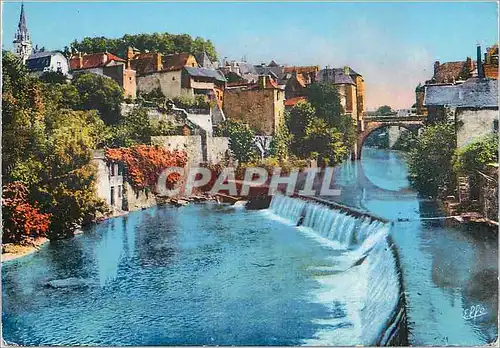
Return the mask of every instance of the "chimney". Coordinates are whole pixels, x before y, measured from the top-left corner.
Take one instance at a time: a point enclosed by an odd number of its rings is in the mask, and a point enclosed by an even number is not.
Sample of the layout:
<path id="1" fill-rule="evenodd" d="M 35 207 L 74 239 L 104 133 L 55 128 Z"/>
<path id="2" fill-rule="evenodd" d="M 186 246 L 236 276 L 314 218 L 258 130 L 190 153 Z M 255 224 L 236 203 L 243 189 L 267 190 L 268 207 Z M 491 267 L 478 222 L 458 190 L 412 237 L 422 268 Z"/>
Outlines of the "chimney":
<path id="1" fill-rule="evenodd" d="M 438 61 L 437 60 L 434 64 L 434 75 L 436 75 L 438 71 L 440 66 L 440 62 Z"/>
<path id="2" fill-rule="evenodd" d="M 102 54 L 102 64 L 105 65 L 107 61 L 107 53 L 108 52 Z"/>
<path id="3" fill-rule="evenodd" d="M 78 69 L 82 69 L 83 67 L 83 57 L 81 52 L 79 52 L 78 55 L 78 60 L 79 58 L 78 65 Z"/>
<path id="4" fill-rule="evenodd" d="M 484 78 L 484 70 L 482 62 L 481 46 L 479 44 L 477 47 L 477 66 L 478 78 Z"/>
<path id="5" fill-rule="evenodd" d="M 471 74 L 474 69 L 473 63 L 471 57 L 467 57 L 466 62 L 466 68 L 469 73 L 469 75 Z"/>
<path id="6" fill-rule="evenodd" d="M 344 75 L 349 75 L 349 69 L 350 71 L 349 67 L 350 66 L 344 66 Z"/>
<path id="7" fill-rule="evenodd" d="M 161 71 L 162 69 L 162 55 L 160 53 L 156 53 L 154 56 L 155 60 L 155 67 L 156 71 Z"/>
<path id="8" fill-rule="evenodd" d="M 131 60 L 132 60 L 134 56 L 134 52 L 132 47 L 129 46 L 127 50 L 127 56 L 126 54 L 127 60 L 127 69 L 131 69 Z"/>
<path id="9" fill-rule="evenodd" d="M 264 89 L 266 88 L 266 82 L 267 76 L 263 75 L 259 75 L 258 78 L 258 82 L 259 88 Z"/>

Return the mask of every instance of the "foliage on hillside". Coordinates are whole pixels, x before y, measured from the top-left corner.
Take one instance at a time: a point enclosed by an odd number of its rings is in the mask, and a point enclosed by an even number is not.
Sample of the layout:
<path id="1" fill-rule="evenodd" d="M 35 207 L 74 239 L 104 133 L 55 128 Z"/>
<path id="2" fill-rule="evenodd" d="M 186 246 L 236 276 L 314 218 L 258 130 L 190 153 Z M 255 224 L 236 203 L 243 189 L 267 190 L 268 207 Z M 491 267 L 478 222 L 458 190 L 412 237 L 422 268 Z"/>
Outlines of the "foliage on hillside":
<path id="1" fill-rule="evenodd" d="M 138 145 L 127 148 L 106 149 L 106 160 L 122 163 L 125 167 L 127 172 L 126 175 L 134 190 L 153 189 L 157 186 L 159 176 L 163 170 L 169 167 L 184 167 L 187 163 L 187 156 L 186 152 L 177 150 L 170 151 L 158 146 Z M 181 177 L 178 173 L 172 173 L 167 178 L 167 187 L 173 187 Z"/>
<path id="2" fill-rule="evenodd" d="M 10 183 L 17 182 L 25 186 L 29 193 L 26 197 L 26 203 L 39 210 L 40 214 L 51 214 L 50 224 L 48 234 L 49 238 L 59 238 L 72 235 L 76 226 L 84 223 L 103 210 L 102 202 L 95 197 L 94 186 L 95 168 L 89 165 L 93 149 L 98 148 L 106 139 L 107 128 L 96 111 L 75 111 L 70 108 L 74 103 L 75 94 L 73 88 L 65 84 L 52 83 L 47 85 L 29 75 L 20 60 L 11 53 L 5 52 L 2 60 L 3 83 L 2 106 L 3 110 L 2 135 L 2 176 L 4 190 Z M 3 222 L 5 226 L 13 223 L 15 216 L 9 215 L 8 206 L 4 206 Z M 17 238 L 4 232 L 3 239 L 8 240 Z"/>
<path id="3" fill-rule="evenodd" d="M 182 53 L 190 53 L 196 56 L 205 52 L 212 61 L 216 61 L 218 57 L 213 43 L 200 37 L 193 38 L 187 34 L 154 33 L 152 34 L 139 34 L 131 35 L 127 34 L 120 38 L 92 37 L 86 37 L 80 41 L 74 40 L 65 50 L 66 55 L 69 55 L 69 51 L 75 52 L 90 53 L 110 52 L 116 54 L 122 58 L 126 58 L 126 52 L 128 47 L 133 47 L 142 52 L 147 51 L 165 54 Z"/>

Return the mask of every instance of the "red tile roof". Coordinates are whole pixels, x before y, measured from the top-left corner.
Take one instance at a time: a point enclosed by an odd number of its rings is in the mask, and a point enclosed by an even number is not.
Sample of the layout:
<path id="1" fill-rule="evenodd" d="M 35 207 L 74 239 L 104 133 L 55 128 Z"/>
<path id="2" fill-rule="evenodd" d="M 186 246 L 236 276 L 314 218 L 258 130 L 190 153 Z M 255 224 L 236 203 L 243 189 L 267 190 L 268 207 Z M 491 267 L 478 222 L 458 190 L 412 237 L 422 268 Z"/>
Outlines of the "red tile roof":
<path id="1" fill-rule="evenodd" d="M 439 65 L 433 77 L 433 82 L 442 83 L 448 83 L 453 82 L 459 80 L 463 80 L 469 77 L 464 75 L 467 75 L 467 61 L 456 61 L 454 62 L 446 62 Z M 475 66 L 475 62 L 471 62 L 473 70 Z"/>
<path id="2" fill-rule="evenodd" d="M 112 61 L 125 63 L 125 60 L 113 54 L 109 53 L 96 53 L 92 54 L 86 54 L 81 57 L 82 61 L 82 66 L 80 66 L 80 56 L 73 56 L 70 60 L 70 70 L 84 69 L 88 69 L 102 67 L 107 65 Z"/>
<path id="3" fill-rule="evenodd" d="M 302 96 L 298 97 L 296 97 L 285 100 L 284 104 L 285 106 L 289 106 L 293 107 L 294 106 L 298 103 L 300 102 L 307 101 L 307 98 Z"/>

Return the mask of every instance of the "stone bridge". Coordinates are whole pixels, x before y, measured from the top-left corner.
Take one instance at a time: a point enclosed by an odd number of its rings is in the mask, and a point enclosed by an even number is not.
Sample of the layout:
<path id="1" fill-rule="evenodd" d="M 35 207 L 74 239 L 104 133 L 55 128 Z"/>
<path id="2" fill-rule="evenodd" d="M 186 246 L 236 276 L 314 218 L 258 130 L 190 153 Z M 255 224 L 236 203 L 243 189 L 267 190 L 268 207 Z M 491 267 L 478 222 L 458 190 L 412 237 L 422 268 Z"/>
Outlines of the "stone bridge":
<path id="1" fill-rule="evenodd" d="M 370 134 L 374 131 L 381 128 L 393 126 L 402 127 L 412 131 L 418 129 L 423 126 L 426 116 L 421 115 L 403 116 L 390 115 L 388 116 L 373 116 L 365 117 L 363 121 L 363 127 L 358 131 L 356 145 L 352 155 L 352 160 L 357 160 L 361 159 L 362 148 L 365 141 Z"/>

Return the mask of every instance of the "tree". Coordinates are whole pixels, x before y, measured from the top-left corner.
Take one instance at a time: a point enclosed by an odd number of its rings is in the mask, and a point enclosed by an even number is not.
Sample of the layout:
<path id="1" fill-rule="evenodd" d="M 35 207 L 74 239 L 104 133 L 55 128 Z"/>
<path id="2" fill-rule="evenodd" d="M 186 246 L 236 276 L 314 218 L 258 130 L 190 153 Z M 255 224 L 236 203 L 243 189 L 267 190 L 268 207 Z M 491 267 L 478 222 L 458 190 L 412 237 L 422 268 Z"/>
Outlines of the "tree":
<path id="1" fill-rule="evenodd" d="M 80 96 L 80 103 L 78 108 L 82 110 L 98 110 L 102 118 L 106 124 L 115 124 L 119 121 L 121 103 L 123 102 L 123 92 L 119 85 L 116 82 L 109 78 L 89 73 L 84 73 L 82 74 L 77 74 L 74 79 L 73 84 L 76 88 Z"/>
<path id="2" fill-rule="evenodd" d="M 404 130 L 396 141 L 391 149 L 407 152 L 411 151 L 416 145 L 418 140 L 418 136 L 413 131 L 409 130 Z"/>
<path id="3" fill-rule="evenodd" d="M 308 99 L 309 101 L 316 111 L 316 116 L 324 120 L 329 127 L 336 128 L 343 136 L 344 147 L 345 146 L 349 148 L 353 147 L 356 140 L 356 123 L 350 115 L 346 115 L 342 106 L 339 91 L 335 85 L 327 83 L 314 83 L 308 87 Z"/>
<path id="4" fill-rule="evenodd" d="M 3 182 L 21 181 L 27 185 L 35 181 L 43 165 L 43 150 L 46 144 L 44 117 L 45 103 L 41 84 L 37 79 L 30 77 L 20 59 L 10 52 L 4 52 L 2 60 L 2 138 L 2 174 Z"/>
<path id="5" fill-rule="evenodd" d="M 40 76 L 40 80 L 46 83 L 57 83 L 61 84 L 66 82 L 67 78 L 62 72 L 48 71 L 49 72 L 45 72 Z"/>
<path id="6" fill-rule="evenodd" d="M 151 137 L 165 135 L 173 134 L 175 130 L 171 124 L 161 120 L 159 121 L 151 121 L 146 108 L 137 105 L 122 117 L 117 125 L 112 127 L 112 138 L 108 145 L 112 147 L 129 147 L 138 144 L 151 144 Z"/>
<path id="7" fill-rule="evenodd" d="M 274 136 L 271 142 L 270 147 L 270 152 L 271 156 L 278 158 L 279 160 L 288 159 L 291 143 L 293 137 L 290 132 L 286 124 L 281 124 L 278 130 Z"/>
<path id="8" fill-rule="evenodd" d="M 391 107 L 387 105 L 383 105 L 378 108 L 376 112 L 378 116 L 379 115 L 389 115 L 393 113 L 395 113 L 394 112 Z"/>
<path id="9" fill-rule="evenodd" d="M 290 147 L 290 151 L 294 154 L 302 158 L 306 158 L 307 154 L 303 145 L 303 141 L 306 133 L 306 129 L 315 117 L 316 111 L 310 103 L 306 102 L 300 102 L 294 106 L 291 110 L 286 112 L 285 117 L 286 123 L 289 130 L 292 136 Z"/>
<path id="10" fill-rule="evenodd" d="M 492 134 L 481 138 L 471 143 L 460 149 L 457 149 L 453 160 L 453 168 L 458 175 L 468 176 L 471 189 L 472 196 L 476 196 L 479 194 L 480 176 L 481 176 L 480 172 L 485 172 L 489 164 L 498 163 L 498 147 L 499 143 L 497 134 Z"/>
<path id="11" fill-rule="evenodd" d="M 322 119 L 315 118 L 306 128 L 304 140 L 304 147 L 307 157 L 317 157 L 318 163 L 322 166 L 333 166 L 340 163 L 348 157 L 350 149 L 345 147 L 342 134 L 334 128 L 328 126 L 328 124 Z"/>
<path id="12" fill-rule="evenodd" d="M 440 123 L 435 125 L 426 127 L 418 138 L 414 148 L 408 154 L 409 179 L 412 186 L 422 195 L 436 197 L 440 192 L 451 190 L 454 186 L 454 178 L 452 164 L 452 160 L 456 144 L 454 124 Z"/>
<path id="13" fill-rule="evenodd" d="M 254 132 L 245 124 L 238 121 L 230 120 L 226 120 L 221 125 L 221 135 L 229 138 L 229 146 L 233 154 L 238 161 L 245 163 L 253 161 L 259 158 L 258 151 L 254 141 Z"/>
<path id="14" fill-rule="evenodd" d="M 94 38 L 86 37 L 80 41 L 74 40 L 69 47 L 65 47 L 65 53 L 68 57 L 70 52 L 97 53 L 108 51 L 118 55 L 125 59 L 127 47 L 134 47 L 142 52 L 147 51 L 165 54 L 182 53 L 189 53 L 196 56 L 206 52 L 209 57 L 212 61 L 216 61 L 218 57 L 215 48 L 210 40 L 206 40 L 200 37 L 193 39 L 190 35 L 184 34 L 155 33 L 151 34 L 137 34 L 133 35 L 127 34 L 120 38 L 92 37 Z"/>

